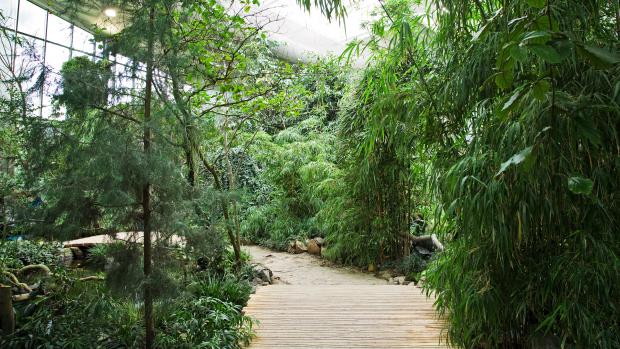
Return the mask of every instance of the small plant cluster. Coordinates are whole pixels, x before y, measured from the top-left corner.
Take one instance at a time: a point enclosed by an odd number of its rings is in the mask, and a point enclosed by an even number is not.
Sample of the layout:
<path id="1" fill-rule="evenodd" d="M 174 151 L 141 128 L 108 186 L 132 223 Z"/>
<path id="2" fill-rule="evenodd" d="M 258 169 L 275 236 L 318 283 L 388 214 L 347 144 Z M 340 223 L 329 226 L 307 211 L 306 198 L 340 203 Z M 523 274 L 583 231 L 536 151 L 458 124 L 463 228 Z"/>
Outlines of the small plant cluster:
<path id="1" fill-rule="evenodd" d="M 62 247 L 60 243 L 25 240 L 19 241 L 4 241 L 0 242 L 0 268 L 20 268 L 27 265 L 36 264 L 44 264 L 51 267 L 59 264 L 61 260 L 61 251 Z"/>
<path id="2" fill-rule="evenodd" d="M 0 340 L 0 347 L 6 348 L 42 347 L 53 348 L 132 348 L 143 346 L 144 336 L 141 304 L 135 290 L 123 290 L 116 284 L 122 281 L 108 273 L 106 280 L 82 281 L 84 277 L 92 275 L 88 270 L 66 269 L 59 265 L 50 279 L 46 281 L 45 293 L 39 295 L 30 302 L 19 302 L 15 304 L 17 327 L 15 334 L 3 336 Z M 252 335 L 252 320 L 241 312 L 249 298 L 252 288 L 248 280 L 254 277 L 254 270 L 247 263 L 236 273 L 232 263 L 224 270 L 205 270 L 194 263 L 189 266 L 188 275 L 183 276 L 169 270 L 166 278 L 157 282 L 168 290 L 159 293 L 154 305 L 158 315 L 155 325 L 159 335 L 156 342 L 157 348 L 238 348 L 243 343 L 248 343 Z M 129 253 L 123 244 L 98 247 L 90 256 L 94 259 L 88 265 L 99 268 L 101 264 L 93 261 L 111 261 L 123 247 L 124 254 Z M 37 262 L 50 261 L 45 258 L 36 259 L 37 255 L 31 253 L 29 261 Z M 18 249 L 3 249 L 11 256 Z M 231 253 L 226 259 L 234 261 L 234 257 Z"/>

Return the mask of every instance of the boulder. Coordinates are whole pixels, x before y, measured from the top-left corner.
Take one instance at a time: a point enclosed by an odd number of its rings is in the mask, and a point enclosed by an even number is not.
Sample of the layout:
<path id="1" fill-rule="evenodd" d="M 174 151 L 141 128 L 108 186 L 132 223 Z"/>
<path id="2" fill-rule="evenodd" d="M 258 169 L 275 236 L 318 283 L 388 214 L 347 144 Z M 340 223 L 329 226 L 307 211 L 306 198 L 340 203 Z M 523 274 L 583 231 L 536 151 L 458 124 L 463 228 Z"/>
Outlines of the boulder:
<path id="1" fill-rule="evenodd" d="M 266 282 L 269 284 L 273 283 L 272 282 L 273 274 L 271 270 L 267 268 L 263 268 L 258 272 L 258 276 L 261 280 L 262 282 Z"/>
<path id="2" fill-rule="evenodd" d="M 321 245 L 318 244 L 315 239 L 310 239 L 307 245 L 307 252 L 314 255 L 321 255 Z"/>
<path id="3" fill-rule="evenodd" d="M 378 277 L 385 280 L 389 280 L 392 279 L 392 276 L 390 272 L 388 271 L 382 271 L 376 276 Z"/>
<path id="4" fill-rule="evenodd" d="M 297 240 L 293 241 L 291 241 L 289 245 L 288 252 L 291 253 L 298 254 L 302 253 L 307 252 L 307 247 L 301 241 Z"/>
<path id="5" fill-rule="evenodd" d="M 415 250 L 420 254 L 424 256 L 431 256 L 433 253 L 426 248 L 421 246 L 415 246 Z"/>
<path id="6" fill-rule="evenodd" d="M 82 259 L 84 258 L 84 254 L 82 250 L 78 247 L 70 247 L 71 251 L 73 255 L 74 259 Z"/>
<path id="7" fill-rule="evenodd" d="M 64 266 L 70 267 L 74 259 L 74 256 L 72 250 L 69 248 L 63 248 L 61 251 L 61 256 L 60 254 L 61 262 Z"/>
<path id="8" fill-rule="evenodd" d="M 367 271 L 373 273 L 376 271 L 376 265 L 373 263 L 369 263 L 368 266 Z"/>
<path id="9" fill-rule="evenodd" d="M 314 239 L 319 246 L 324 246 L 325 244 L 325 239 L 321 237 L 315 237 Z"/>
<path id="10" fill-rule="evenodd" d="M 404 276 L 398 276 L 394 278 L 394 282 L 395 284 L 404 285 L 406 281 L 406 277 Z"/>

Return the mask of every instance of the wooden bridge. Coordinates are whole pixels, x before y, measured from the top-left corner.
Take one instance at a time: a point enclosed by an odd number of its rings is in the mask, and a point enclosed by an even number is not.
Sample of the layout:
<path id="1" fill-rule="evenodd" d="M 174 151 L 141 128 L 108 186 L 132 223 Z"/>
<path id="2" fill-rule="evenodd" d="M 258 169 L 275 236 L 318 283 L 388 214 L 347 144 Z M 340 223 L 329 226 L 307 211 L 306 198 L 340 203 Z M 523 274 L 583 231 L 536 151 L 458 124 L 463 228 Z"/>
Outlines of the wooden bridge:
<path id="1" fill-rule="evenodd" d="M 259 321 L 255 328 L 256 336 L 249 349 L 303 348 L 322 349 L 348 348 L 371 349 L 426 348 L 448 348 L 442 335 L 442 324 L 437 318 L 432 305 L 433 300 L 426 297 L 418 287 L 410 286 L 384 285 L 275 285 L 259 288 L 245 309 L 246 313 Z"/>

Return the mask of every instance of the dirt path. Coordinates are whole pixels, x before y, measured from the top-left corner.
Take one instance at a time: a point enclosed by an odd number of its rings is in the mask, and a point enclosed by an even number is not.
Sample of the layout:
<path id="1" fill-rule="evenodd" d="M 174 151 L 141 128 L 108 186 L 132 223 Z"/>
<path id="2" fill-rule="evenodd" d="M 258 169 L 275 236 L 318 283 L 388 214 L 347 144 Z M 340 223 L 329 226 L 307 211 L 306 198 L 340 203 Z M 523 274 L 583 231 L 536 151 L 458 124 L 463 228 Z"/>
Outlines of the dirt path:
<path id="1" fill-rule="evenodd" d="M 259 246 L 243 246 L 243 250 L 250 255 L 253 263 L 258 263 L 272 270 L 277 283 L 295 285 L 385 285 L 387 281 L 377 278 L 372 274 L 362 272 L 353 268 L 338 266 L 320 258 L 306 253 L 300 254 L 291 254 L 284 252 L 275 252 Z"/>

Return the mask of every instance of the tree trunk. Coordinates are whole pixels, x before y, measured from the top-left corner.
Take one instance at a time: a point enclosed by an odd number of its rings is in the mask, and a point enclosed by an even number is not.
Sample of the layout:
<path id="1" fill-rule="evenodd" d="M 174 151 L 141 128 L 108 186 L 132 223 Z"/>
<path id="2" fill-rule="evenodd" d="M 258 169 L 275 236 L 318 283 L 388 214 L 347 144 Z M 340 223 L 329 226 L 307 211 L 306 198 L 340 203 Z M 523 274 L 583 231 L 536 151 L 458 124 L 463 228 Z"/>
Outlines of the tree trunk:
<path id="1" fill-rule="evenodd" d="M 227 173 L 229 184 L 229 191 L 233 191 L 236 190 L 236 182 L 234 173 L 232 165 L 229 154 L 230 146 L 228 139 L 228 116 L 226 113 L 225 120 L 223 129 L 224 147 L 224 153 L 227 169 Z M 240 226 L 238 214 L 237 205 L 235 201 L 231 202 L 232 212 L 232 222 L 234 229 L 234 234 L 233 238 L 235 241 L 236 246 L 240 249 Z M 240 253 L 238 258 L 235 259 L 238 266 L 241 262 Z"/>
<path id="2" fill-rule="evenodd" d="M 236 264 L 240 266 L 241 259 L 241 255 L 240 244 L 238 244 L 238 240 L 236 239 L 230 223 L 230 218 L 228 208 L 228 204 L 225 198 L 220 196 L 220 203 L 223 214 L 226 224 L 226 231 L 234 251 Z M 203 164 L 206 169 L 210 172 L 214 179 L 214 186 L 217 191 L 222 191 L 223 189 L 218 173 L 214 167 L 208 162 L 198 147 L 193 143 L 192 144 L 200 160 Z"/>
<path id="3" fill-rule="evenodd" d="M 144 245 L 143 264 L 143 271 L 145 280 L 143 288 L 144 297 L 145 337 L 145 348 L 149 349 L 153 348 L 155 336 L 153 312 L 153 306 L 152 283 L 151 277 L 152 271 L 152 251 L 151 228 L 151 202 L 150 191 L 151 187 L 148 175 L 149 171 L 148 166 L 151 148 L 151 128 L 150 124 L 153 75 L 153 57 L 154 35 L 154 7 L 151 7 L 149 15 L 148 49 L 147 58 L 145 96 L 143 140 L 144 148 L 144 154 L 146 159 L 147 167 L 145 171 L 147 175 L 146 183 L 144 184 L 142 196 Z"/>
<path id="4" fill-rule="evenodd" d="M 15 322 L 12 301 L 11 286 L 0 285 L 0 328 L 2 331 L 3 335 L 12 334 L 15 329 Z"/>

